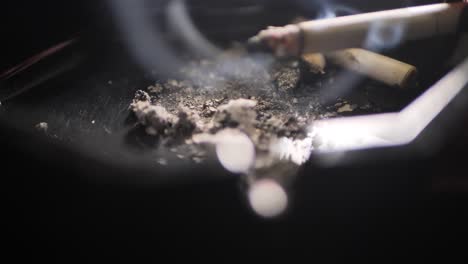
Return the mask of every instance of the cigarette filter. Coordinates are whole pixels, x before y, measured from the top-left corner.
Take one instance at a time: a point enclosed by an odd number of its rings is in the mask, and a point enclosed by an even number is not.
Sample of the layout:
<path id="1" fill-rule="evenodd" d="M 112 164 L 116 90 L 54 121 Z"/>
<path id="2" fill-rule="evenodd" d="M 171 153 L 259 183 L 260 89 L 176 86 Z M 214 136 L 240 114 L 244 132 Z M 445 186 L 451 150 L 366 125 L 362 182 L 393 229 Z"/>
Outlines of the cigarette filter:
<path id="1" fill-rule="evenodd" d="M 373 52 L 362 49 L 352 48 L 353 49 L 348 49 L 337 51 L 327 54 L 327 58 L 330 62 L 350 70 L 367 76 L 373 79 L 384 83 L 391 86 L 405 88 L 416 80 L 417 70 L 414 66 Z"/>

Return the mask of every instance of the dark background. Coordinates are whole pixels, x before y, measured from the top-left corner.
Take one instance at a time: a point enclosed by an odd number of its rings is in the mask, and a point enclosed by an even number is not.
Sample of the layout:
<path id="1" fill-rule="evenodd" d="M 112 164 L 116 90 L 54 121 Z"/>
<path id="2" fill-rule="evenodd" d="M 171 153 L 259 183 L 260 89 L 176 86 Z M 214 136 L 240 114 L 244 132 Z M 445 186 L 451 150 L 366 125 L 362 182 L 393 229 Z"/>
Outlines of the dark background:
<path id="1" fill-rule="evenodd" d="M 191 257 L 198 259 L 214 258 L 219 261 L 250 253 L 268 256 L 304 257 L 310 261 L 324 258 L 331 261 L 353 257 L 377 260 L 405 260 L 408 255 L 419 261 L 440 257 L 444 262 L 467 257 L 467 167 L 468 119 L 465 93 L 451 106 L 447 115 L 457 113 L 455 123 L 441 121 L 431 125 L 438 128 L 443 123 L 447 132 L 440 151 L 426 156 L 394 156 L 375 162 L 353 163 L 325 169 L 309 164 L 303 169 L 294 185 L 292 208 L 287 215 L 279 219 L 268 221 L 260 219 L 250 212 L 240 191 L 239 181 L 236 177 L 163 185 L 143 185 L 119 180 L 138 170 L 122 170 L 73 151 L 55 142 L 0 123 L 0 137 L 2 186 L 7 194 L 3 215 L 8 255 L 19 262 L 25 260 L 55 259 L 61 262 L 79 259 L 129 260 Z M 110 15 L 103 2 L 97 1 L 13 1 L 1 9 L 2 31 L 1 68 L 7 68 L 57 42 L 81 32 L 95 40 L 106 41 L 108 23 Z M 371 3 L 382 8 L 392 7 L 407 1 L 392 1 L 388 4 L 351 0 L 364 8 L 372 9 Z M 193 170 L 194 177 L 210 178 L 217 170 Z M 95 177 L 104 180 L 91 180 Z"/>

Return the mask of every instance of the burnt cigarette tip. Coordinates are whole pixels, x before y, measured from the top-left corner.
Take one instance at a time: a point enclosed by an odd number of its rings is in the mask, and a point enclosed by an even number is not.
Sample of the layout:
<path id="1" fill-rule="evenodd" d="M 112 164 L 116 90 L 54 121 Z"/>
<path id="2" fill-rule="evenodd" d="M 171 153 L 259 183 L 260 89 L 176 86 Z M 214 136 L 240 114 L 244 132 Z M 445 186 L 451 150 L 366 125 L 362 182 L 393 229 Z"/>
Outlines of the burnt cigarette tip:
<path id="1" fill-rule="evenodd" d="M 413 67 L 409 69 L 401 84 L 401 87 L 404 88 L 416 86 L 418 85 L 418 70 L 414 67 Z"/>

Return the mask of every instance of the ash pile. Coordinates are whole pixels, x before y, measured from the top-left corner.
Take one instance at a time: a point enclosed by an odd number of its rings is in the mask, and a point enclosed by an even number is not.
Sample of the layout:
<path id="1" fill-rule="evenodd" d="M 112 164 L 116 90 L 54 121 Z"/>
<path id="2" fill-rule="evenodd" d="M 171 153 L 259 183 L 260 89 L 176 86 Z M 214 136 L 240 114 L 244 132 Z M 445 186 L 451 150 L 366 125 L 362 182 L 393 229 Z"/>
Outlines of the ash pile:
<path id="1" fill-rule="evenodd" d="M 314 143 L 308 135 L 310 125 L 316 120 L 352 114 L 377 112 L 381 110 L 374 107 L 368 102 L 358 105 L 350 103 L 339 97 L 331 104 L 325 105 L 321 102 L 325 84 L 332 84 L 336 74 L 336 69 L 319 70 L 302 59 L 277 60 L 261 55 L 255 57 L 236 52 L 227 52 L 213 60 L 195 60 L 188 63 L 180 71 L 181 79 L 171 79 L 157 83 L 137 92 L 129 108 L 136 118 L 135 126 L 150 135 L 159 139 L 158 147 L 169 149 L 182 159 L 200 163 L 206 159 L 213 146 L 219 160 L 226 169 L 236 173 L 259 174 L 263 171 L 271 171 L 275 164 L 282 162 L 299 165 L 307 160 Z M 167 163 L 162 156 L 159 161 L 162 165 Z M 288 145 L 289 152 L 284 152 L 284 144 Z"/>

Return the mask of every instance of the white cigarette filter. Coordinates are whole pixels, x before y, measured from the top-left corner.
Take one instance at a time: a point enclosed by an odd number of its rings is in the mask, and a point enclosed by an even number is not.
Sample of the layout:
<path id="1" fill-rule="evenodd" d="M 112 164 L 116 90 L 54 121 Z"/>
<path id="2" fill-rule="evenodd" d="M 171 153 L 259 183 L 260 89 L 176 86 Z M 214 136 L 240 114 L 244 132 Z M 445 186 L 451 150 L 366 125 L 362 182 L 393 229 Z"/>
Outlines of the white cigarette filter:
<path id="1" fill-rule="evenodd" d="M 417 70 L 415 66 L 363 49 L 353 48 L 332 52 L 327 55 L 327 59 L 332 63 L 347 69 L 364 75 L 370 78 L 384 83 L 390 86 L 404 88 L 416 81 Z"/>
<path id="2" fill-rule="evenodd" d="M 267 44 L 279 56 L 298 55 L 305 53 L 327 52 L 349 48 L 364 47 L 370 49 L 376 49 L 395 45 L 405 41 L 421 39 L 433 36 L 453 34 L 457 32 L 461 15 L 467 3 L 444 3 L 422 6 L 405 8 L 325 19 L 309 21 L 283 27 L 271 27 L 260 32 L 256 37 L 252 38 L 252 42 L 259 42 Z"/>
<path id="3" fill-rule="evenodd" d="M 298 25 L 303 33 L 303 53 L 320 52 L 324 52 L 347 48 L 369 46 L 390 45 L 410 40 L 415 40 L 434 36 L 451 34 L 457 31 L 459 19 L 463 9 L 467 5 L 463 3 L 449 4 L 444 3 L 424 6 L 406 8 L 354 15 L 346 16 L 335 18 L 311 21 L 299 23 Z"/>

